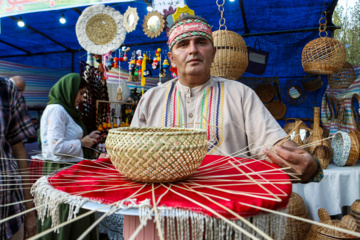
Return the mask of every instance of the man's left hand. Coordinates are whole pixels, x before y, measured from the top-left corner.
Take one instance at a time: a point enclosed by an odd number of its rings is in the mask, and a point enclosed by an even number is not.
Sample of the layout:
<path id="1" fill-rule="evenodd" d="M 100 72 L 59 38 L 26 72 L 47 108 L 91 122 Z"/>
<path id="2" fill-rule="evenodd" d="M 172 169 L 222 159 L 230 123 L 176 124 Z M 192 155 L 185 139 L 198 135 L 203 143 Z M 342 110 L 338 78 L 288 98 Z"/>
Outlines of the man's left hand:
<path id="1" fill-rule="evenodd" d="M 301 182 L 306 182 L 310 180 L 314 176 L 317 171 L 318 166 L 315 158 L 313 157 L 307 152 L 299 147 L 295 142 L 289 140 L 284 142 L 281 146 L 274 146 L 271 150 L 267 150 L 269 149 L 264 150 L 265 155 L 274 163 L 280 167 L 284 168 L 291 167 L 287 172 L 295 173 L 292 175 L 297 175 Z"/>

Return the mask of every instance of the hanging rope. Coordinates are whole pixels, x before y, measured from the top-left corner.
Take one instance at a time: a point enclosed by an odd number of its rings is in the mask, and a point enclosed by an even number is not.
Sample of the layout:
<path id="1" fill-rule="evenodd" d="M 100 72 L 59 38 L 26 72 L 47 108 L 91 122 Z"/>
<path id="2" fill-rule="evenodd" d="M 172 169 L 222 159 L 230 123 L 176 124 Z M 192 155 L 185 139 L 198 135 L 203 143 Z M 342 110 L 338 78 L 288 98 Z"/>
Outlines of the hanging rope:
<path id="1" fill-rule="evenodd" d="M 225 0 L 222 0 L 222 4 L 219 4 L 219 0 L 216 0 L 216 3 L 218 7 L 218 9 L 220 13 L 221 19 L 220 17 L 219 24 L 219 29 L 220 31 L 222 26 L 223 28 L 224 26 L 225 30 L 227 30 L 227 28 L 225 24 L 226 22 L 225 18 L 223 16 L 224 8 Z"/>

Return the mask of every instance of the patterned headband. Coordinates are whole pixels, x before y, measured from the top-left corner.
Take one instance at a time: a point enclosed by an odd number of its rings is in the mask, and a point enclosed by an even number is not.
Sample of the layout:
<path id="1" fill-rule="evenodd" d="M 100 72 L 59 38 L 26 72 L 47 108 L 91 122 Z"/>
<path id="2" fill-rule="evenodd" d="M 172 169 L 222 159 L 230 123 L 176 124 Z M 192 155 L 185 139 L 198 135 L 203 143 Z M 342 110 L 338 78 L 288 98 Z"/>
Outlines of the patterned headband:
<path id="1" fill-rule="evenodd" d="M 211 27 L 209 24 L 201 20 L 197 19 L 186 19 L 175 24 L 170 30 L 168 36 L 169 34 L 168 44 L 170 51 L 174 44 L 176 43 L 182 39 L 187 37 L 194 36 L 202 36 L 208 38 L 212 43 L 213 41 Z"/>

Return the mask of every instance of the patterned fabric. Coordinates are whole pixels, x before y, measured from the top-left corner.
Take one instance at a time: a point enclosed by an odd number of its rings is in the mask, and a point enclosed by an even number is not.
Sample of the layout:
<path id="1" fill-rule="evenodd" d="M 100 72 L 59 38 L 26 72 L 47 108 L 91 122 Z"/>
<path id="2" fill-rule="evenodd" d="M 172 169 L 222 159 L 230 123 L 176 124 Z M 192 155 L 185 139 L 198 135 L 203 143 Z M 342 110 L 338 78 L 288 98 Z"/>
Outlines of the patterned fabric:
<path id="1" fill-rule="evenodd" d="M 212 43 L 213 41 L 211 27 L 209 24 L 204 21 L 197 19 L 186 19 L 188 20 L 184 20 L 177 23 L 170 29 L 169 34 L 169 35 L 168 43 L 170 51 L 174 44 L 176 43 L 182 39 L 187 37 L 196 36 L 202 36 L 208 38 Z"/>
<path id="2" fill-rule="evenodd" d="M 24 103 L 19 93 L 14 85 L 10 81 L 0 78 L 0 158 L 0 205 L 2 205 L 19 202 L 24 200 L 22 185 L 21 186 L 22 180 L 19 174 L 17 161 L 13 159 L 13 155 L 11 146 L 18 143 L 31 136 L 35 135 L 35 130 L 31 124 L 31 120 L 27 114 Z M 8 239 L 19 230 L 24 221 L 24 216 L 22 215 L 0 224 L 0 239 L 3 240 Z M 25 206 L 22 204 L 17 204 L 0 208 L 0 220 L 16 214 L 25 210 Z"/>
<path id="3" fill-rule="evenodd" d="M 224 79 L 219 77 L 211 77 L 208 81 L 199 86 L 191 88 L 180 83 L 177 78 L 170 81 L 160 86 L 148 90 L 141 99 L 134 114 L 131 126 L 136 127 L 171 127 L 175 126 L 187 128 L 201 128 L 207 130 L 209 142 L 209 150 L 208 154 L 225 155 L 229 155 L 245 157 L 251 156 L 256 157 L 263 153 L 263 148 L 270 148 L 275 143 L 287 135 L 269 112 L 253 90 L 241 83 Z"/>
<path id="4" fill-rule="evenodd" d="M 313 156 L 316 160 L 317 161 L 317 165 L 318 169 L 314 176 L 313 175 L 312 179 L 309 180 L 305 183 L 314 182 L 319 182 L 323 179 L 324 175 L 323 170 L 320 163 L 319 159 L 314 155 Z"/>
<path id="5" fill-rule="evenodd" d="M 202 91 L 201 103 L 200 120 L 199 118 L 200 123 L 199 128 L 207 130 L 208 135 L 208 139 L 211 143 L 208 150 L 211 153 L 214 147 L 221 145 L 223 140 L 222 135 L 223 122 L 222 118 L 223 112 L 223 106 L 224 84 L 223 82 L 217 82 L 212 86 Z M 184 115 L 185 115 L 181 98 L 181 95 L 177 87 L 173 81 L 167 88 L 167 98 L 165 98 L 163 110 L 162 125 L 164 127 L 184 127 Z M 218 126 L 220 127 L 213 128 L 210 126 Z"/>

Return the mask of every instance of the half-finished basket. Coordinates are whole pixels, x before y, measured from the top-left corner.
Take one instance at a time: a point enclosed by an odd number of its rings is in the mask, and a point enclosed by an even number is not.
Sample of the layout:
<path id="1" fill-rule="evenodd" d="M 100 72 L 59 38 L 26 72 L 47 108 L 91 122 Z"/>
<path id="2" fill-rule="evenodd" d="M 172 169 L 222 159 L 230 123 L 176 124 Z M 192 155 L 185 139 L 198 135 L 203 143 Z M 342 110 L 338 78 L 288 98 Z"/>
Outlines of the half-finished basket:
<path id="1" fill-rule="evenodd" d="M 143 182 L 172 182 L 182 180 L 194 173 L 201 164 L 207 152 L 208 146 L 206 131 L 198 129 L 168 128 L 118 128 L 109 130 L 105 145 L 112 163 L 119 172 L 131 180 Z"/>

